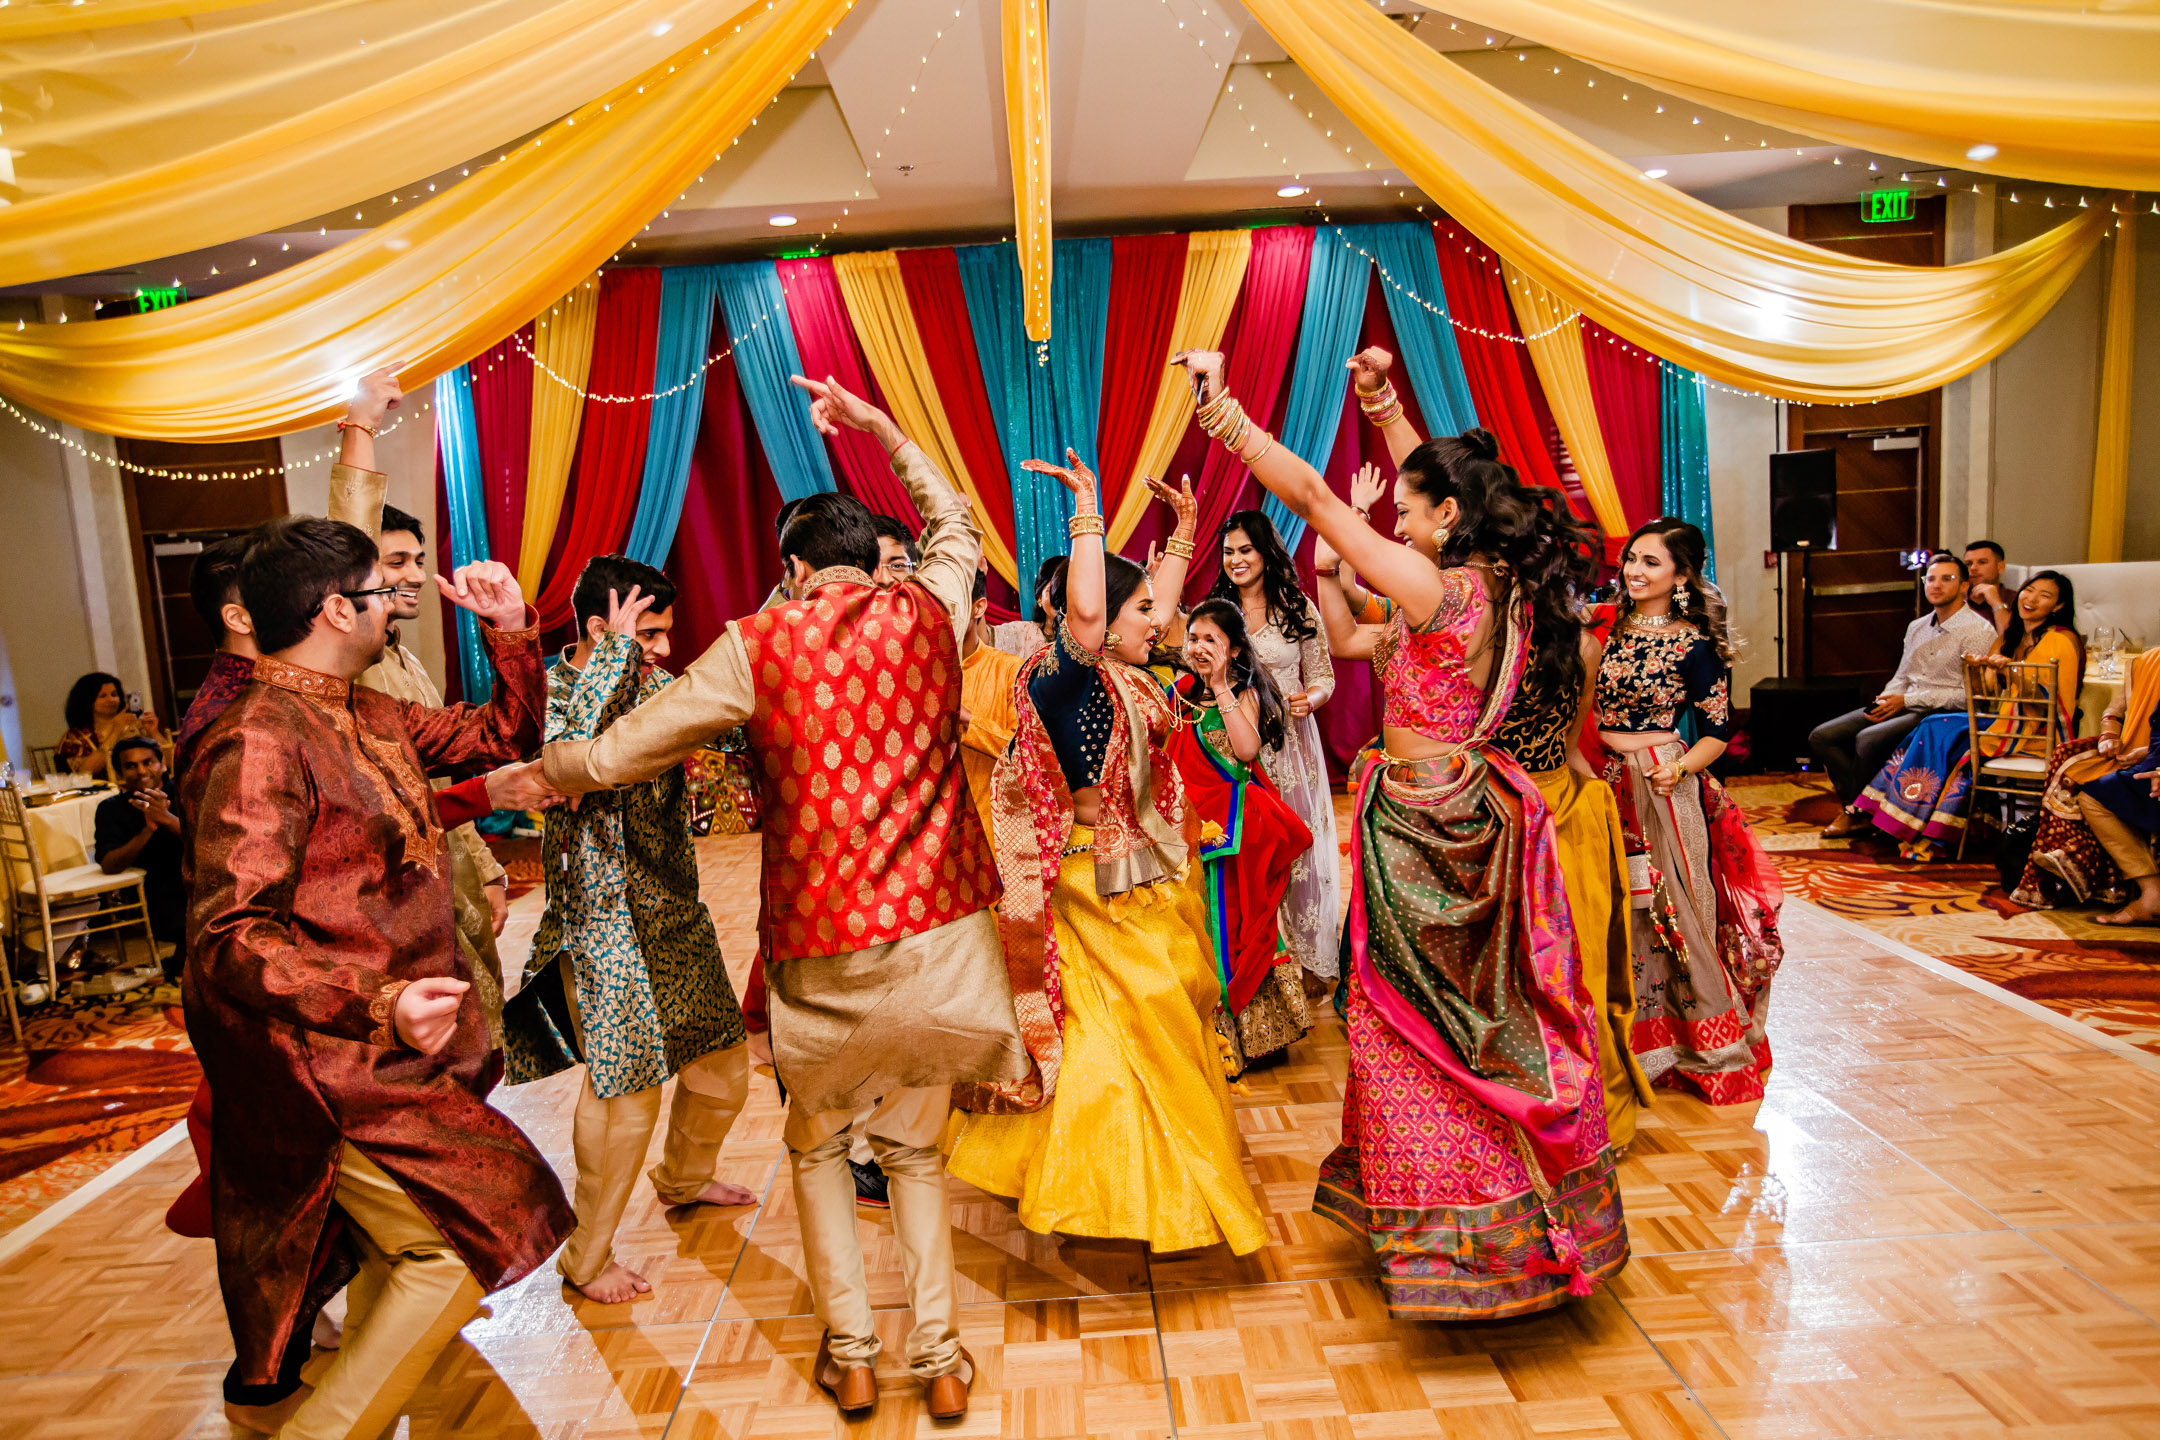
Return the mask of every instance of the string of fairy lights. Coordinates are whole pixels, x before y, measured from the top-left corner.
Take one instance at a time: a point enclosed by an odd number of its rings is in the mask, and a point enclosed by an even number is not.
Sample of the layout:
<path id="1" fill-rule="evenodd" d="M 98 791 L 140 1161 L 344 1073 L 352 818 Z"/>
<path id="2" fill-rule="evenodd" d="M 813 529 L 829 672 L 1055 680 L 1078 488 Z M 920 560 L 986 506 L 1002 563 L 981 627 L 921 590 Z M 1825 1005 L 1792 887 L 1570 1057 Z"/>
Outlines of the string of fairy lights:
<path id="1" fill-rule="evenodd" d="M 199 471 L 157 466 L 145 466 L 93 448 L 18 408 L 4 396 L 0 394 L 0 409 L 39 435 L 52 440 L 87 460 L 143 477 L 201 482 L 220 481 L 242 481 L 271 476 L 281 476 L 335 461 L 341 452 L 338 445 L 274 465 L 257 465 L 237 470 Z M 432 411 L 432 403 L 422 400 L 415 411 L 409 411 L 378 429 L 375 439 L 387 437 L 416 414 Z"/>

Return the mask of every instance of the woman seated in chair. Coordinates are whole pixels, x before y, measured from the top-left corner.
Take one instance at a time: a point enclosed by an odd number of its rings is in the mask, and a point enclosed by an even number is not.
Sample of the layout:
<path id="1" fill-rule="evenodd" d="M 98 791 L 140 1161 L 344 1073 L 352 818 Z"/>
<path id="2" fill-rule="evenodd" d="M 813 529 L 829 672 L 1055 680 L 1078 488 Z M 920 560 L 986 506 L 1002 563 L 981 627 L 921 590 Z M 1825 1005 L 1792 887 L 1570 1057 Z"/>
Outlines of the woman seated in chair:
<path id="1" fill-rule="evenodd" d="M 2031 707 L 2013 704 L 2038 698 L 2046 683 L 2031 680 L 2032 672 L 2006 673 L 2012 662 L 2042 665 L 2055 661 L 2057 680 L 2049 720 L 2058 743 L 2072 732 L 2076 701 L 2082 682 L 2084 645 L 2075 623 L 2075 594 L 2070 579 L 2050 569 L 2033 575 L 2018 593 L 2016 614 L 1987 655 L 1966 657 L 1998 673 L 1968 682 L 1986 689 L 1974 698 L 1976 713 L 1993 715 L 1980 730 L 1981 763 L 2047 753 L 2048 742 Z M 1963 834 L 1971 799 L 1972 761 L 1968 717 L 1953 712 L 1927 717 L 1906 737 L 1861 795 L 1853 808 L 1898 842 L 1901 855 L 1914 861 L 1941 858 Z M 2044 773 L 2036 767 L 2031 778 L 2038 781 Z"/>
<path id="2" fill-rule="evenodd" d="M 2121 689 L 2100 720 L 2100 735 L 2073 740 L 2059 749 L 2050 765 L 2042 802 L 2042 813 L 2028 861 L 2011 899 L 2021 904 L 2046 909 L 2062 902 L 2120 904 L 2136 886 L 2132 884 L 2150 865 L 2124 872 L 2085 817 L 2085 790 L 2114 775 L 2148 771 L 2160 708 L 2160 646 L 2137 656 Z M 2095 792 L 2103 802 L 2113 787 L 2102 787 Z"/>
<path id="3" fill-rule="evenodd" d="M 145 710 L 129 711 L 124 684 L 118 677 L 102 672 L 90 672 L 73 684 L 63 709 L 68 728 L 58 746 L 57 759 L 70 773 L 111 780 L 111 749 L 122 739 L 141 737 L 156 741 L 168 765 L 171 759 L 171 744 L 154 714 Z"/>

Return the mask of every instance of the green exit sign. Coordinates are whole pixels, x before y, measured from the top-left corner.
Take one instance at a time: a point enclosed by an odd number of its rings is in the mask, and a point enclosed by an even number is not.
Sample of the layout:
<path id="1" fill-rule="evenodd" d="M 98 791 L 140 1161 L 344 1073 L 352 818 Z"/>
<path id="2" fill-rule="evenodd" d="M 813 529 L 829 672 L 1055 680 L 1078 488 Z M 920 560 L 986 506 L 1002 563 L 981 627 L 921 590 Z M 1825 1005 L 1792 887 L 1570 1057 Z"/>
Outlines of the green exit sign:
<path id="1" fill-rule="evenodd" d="M 186 291 L 183 287 L 170 287 L 140 288 L 136 293 L 140 312 L 146 312 L 176 306 L 186 298 Z"/>
<path id="2" fill-rule="evenodd" d="M 1878 189 L 1863 195 L 1863 218 L 1866 223 L 1891 223 L 1911 220 L 1913 216 L 1912 192 L 1908 189 Z"/>

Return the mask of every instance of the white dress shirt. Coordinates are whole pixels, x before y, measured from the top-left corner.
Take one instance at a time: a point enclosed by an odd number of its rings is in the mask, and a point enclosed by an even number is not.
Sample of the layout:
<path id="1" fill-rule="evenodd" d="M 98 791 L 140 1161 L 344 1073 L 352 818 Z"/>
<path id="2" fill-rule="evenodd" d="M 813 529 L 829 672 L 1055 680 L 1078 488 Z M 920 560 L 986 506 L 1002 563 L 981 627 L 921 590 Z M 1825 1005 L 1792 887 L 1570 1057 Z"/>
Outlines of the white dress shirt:
<path id="1" fill-rule="evenodd" d="M 1966 698 L 1962 662 L 1965 653 L 1986 654 L 1998 638 L 1992 623 L 1963 605 L 1944 621 L 1933 610 L 1913 620 L 1906 631 L 1900 665 L 1882 693 L 1903 696 L 1909 709 L 1928 710 L 1961 708 Z"/>

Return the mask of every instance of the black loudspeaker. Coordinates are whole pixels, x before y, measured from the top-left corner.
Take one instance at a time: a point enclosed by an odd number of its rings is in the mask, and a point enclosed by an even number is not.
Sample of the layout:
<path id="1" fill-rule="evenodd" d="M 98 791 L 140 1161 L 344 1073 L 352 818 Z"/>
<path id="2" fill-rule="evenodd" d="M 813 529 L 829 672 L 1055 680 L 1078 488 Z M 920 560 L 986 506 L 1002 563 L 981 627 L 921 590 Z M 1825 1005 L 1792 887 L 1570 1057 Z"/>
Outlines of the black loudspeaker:
<path id="1" fill-rule="evenodd" d="M 1826 550 L 1836 547 L 1836 451 L 1829 449 L 1806 449 L 1770 455 L 1772 549 L 1780 552 Z"/>

